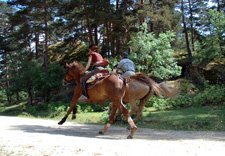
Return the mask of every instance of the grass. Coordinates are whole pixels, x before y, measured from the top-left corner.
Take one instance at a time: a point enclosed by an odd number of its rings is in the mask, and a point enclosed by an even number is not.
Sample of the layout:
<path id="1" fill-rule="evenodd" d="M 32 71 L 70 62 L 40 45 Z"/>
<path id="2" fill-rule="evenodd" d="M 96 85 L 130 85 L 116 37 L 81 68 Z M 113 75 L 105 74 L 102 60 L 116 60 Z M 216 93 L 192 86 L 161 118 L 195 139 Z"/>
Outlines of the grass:
<path id="1" fill-rule="evenodd" d="M 163 129 L 184 130 L 207 130 L 224 131 L 225 129 L 225 106 L 204 106 L 200 107 L 194 107 L 190 108 L 182 109 L 167 111 L 156 111 L 144 112 L 142 119 L 140 121 L 140 127 L 144 127 L 158 129 Z"/>
<path id="2" fill-rule="evenodd" d="M 137 125 L 138 127 L 142 127 L 155 129 L 174 130 L 182 130 L 209 131 L 207 130 L 216 131 L 225 131 L 225 105 L 217 105 L 215 106 L 209 106 L 195 107 L 166 111 L 156 111 L 153 107 L 147 108 L 145 110 L 142 117 L 138 120 Z M 0 115 L 14 116 L 34 118 L 39 118 L 57 120 L 59 121 L 64 116 L 66 112 L 62 112 L 56 116 L 52 117 L 50 112 L 44 111 L 36 112 L 34 116 L 30 114 L 25 111 L 25 103 L 22 103 L 18 105 L 13 105 L 5 107 L 0 107 Z M 107 117 L 106 113 L 100 112 L 90 112 L 86 113 L 77 113 L 77 120 L 71 120 L 71 114 L 67 121 L 78 123 L 95 124 L 102 124 L 102 116 L 103 114 Z M 113 125 L 123 126 L 127 126 L 127 122 L 121 121 L 115 121 Z"/>

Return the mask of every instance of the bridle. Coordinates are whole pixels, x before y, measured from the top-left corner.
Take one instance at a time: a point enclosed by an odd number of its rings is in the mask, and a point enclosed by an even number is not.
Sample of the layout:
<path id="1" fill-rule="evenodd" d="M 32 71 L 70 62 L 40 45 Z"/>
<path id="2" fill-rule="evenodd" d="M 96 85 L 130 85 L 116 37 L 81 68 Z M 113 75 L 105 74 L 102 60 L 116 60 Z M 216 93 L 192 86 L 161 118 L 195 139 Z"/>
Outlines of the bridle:
<path id="1" fill-rule="evenodd" d="M 63 80 L 63 85 L 67 85 L 71 83 L 73 79 L 73 78 L 69 73 L 68 71 L 72 68 L 70 66 L 67 70 Z M 68 77 L 72 80 L 68 81 L 64 78 Z"/>

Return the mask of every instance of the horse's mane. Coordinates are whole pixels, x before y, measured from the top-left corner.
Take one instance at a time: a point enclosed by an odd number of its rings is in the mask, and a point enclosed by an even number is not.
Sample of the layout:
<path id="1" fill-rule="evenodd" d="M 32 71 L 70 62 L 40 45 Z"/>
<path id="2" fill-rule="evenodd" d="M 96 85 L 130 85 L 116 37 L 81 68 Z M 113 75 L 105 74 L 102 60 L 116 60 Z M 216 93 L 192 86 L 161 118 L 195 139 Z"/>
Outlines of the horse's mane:
<path id="1" fill-rule="evenodd" d="M 84 75 L 85 70 L 84 66 L 79 62 L 75 61 L 69 65 L 72 66 L 80 72 L 80 75 Z"/>

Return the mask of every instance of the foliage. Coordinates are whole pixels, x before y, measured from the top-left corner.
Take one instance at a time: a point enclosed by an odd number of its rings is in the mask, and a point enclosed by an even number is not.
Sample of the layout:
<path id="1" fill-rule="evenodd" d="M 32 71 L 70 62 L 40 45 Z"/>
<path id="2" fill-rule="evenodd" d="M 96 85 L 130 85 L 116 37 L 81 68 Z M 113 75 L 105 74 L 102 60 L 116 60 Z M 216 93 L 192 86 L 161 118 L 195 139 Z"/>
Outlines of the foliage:
<path id="1" fill-rule="evenodd" d="M 86 58 L 88 57 L 84 57 L 88 55 L 88 50 L 85 44 L 79 41 L 75 41 L 71 38 L 70 38 L 60 42 L 59 42 L 55 44 L 50 45 L 49 48 L 50 62 L 55 62 L 55 61 L 59 62 L 59 63 L 64 65 L 67 63 L 72 63 L 75 59 L 76 61 L 85 60 L 82 58 Z"/>
<path id="2" fill-rule="evenodd" d="M 173 57 L 173 49 L 172 51 L 170 42 L 174 40 L 174 33 L 170 31 L 168 31 L 165 33 L 160 33 L 158 37 L 152 33 L 148 33 L 147 28 L 147 24 L 144 23 L 140 30 L 135 37 L 132 37 L 132 41 L 129 42 L 132 48 L 133 53 L 132 54 L 130 58 L 135 62 L 137 67 L 136 67 L 139 71 L 143 71 L 150 72 L 150 74 L 162 79 L 165 78 L 169 78 L 173 76 L 179 76 L 181 73 L 181 67 L 177 66 L 177 64 L 174 58 Z"/>
<path id="3" fill-rule="evenodd" d="M 90 112 L 101 112 L 107 109 L 105 108 L 109 105 L 110 101 L 106 101 L 105 103 L 104 101 L 104 106 L 100 106 L 99 104 L 92 104 L 79 102 L 77 105 L 78 107 L 78 112 L 85 112 L 83 113 Z"/>
<path id="4" fill-rule="evenodd" d="M 39 92 L 43 98 L 47 98 L 48 101 L 54 93 L 56 93 L 62 88 L 62 84 L 61 81 L 63 77 L 64 72 L 64 68 L 57 63 L 53 63 L 53 64 L 49 66 L 49 69 L 47 73 L 44 69 L 44 68 L 39 65 L 37 61 L 30 61 L 26 59 L 25 59 L 17 63 L 15 63 L 10 65 L 10 70 L 9 72 L 10 76 L 9 83 L 10 81 L 10 86 L 8 90 L 7 91 L 9 95 L 14 95 L 18 92 L 19 92 L 21 100 L 23 100 L 25 96 L 21 96 L 24 95 L 21 93 L 25 92 L 29 94 L 29 96 L 33 95 L 34 93 Z"/>
<path id="5" fill-rule="evenodd" d="M 0 104 L 1 102 L 0 108 L 4 103 L 8 103 L 7 102 L 6 90 L 2 87 L 0 85 Z"/>
<path id="6" fill-rule="evenodd" d="M 62 87 L 62 83 L 61 83 L 63 76 L 64 72 L 64 68 L 61 66 L 56 62 L 49 66 L 48 72 L 45 72 L 42 68 L 38 69 L 37 69 L 36 73 L 38 73 L 34 79 L 34 86 L 35 90 L 40 92 L 43 98 L 44 97 L 45 97 L 49 99 L 51 95 L 51 93 L 57 93 Z"/>
<path id="7" fill-rule="evenodd" d="M 207 15 L 208 19 L 208 22 L 206 23 L 208 26 L 208 35 L 204 38 L 204 42 L 200 42 L 202 43 L 197 47 L 197 56 L 201 61 L 205 59 L 221 58 L 225 56 L 225 52 L 224 54 L 225 48 L 225 25 L 225 18 L 224 11 L 218 11 L 210 9 Z"/>
<path id="8" fill-rule="evenodd" d="M 198 107 L 208 105 L 224 105 L 225 97 L 225 86 L 217 85 L 209 85 L 207 81 L 203 86 L 195 88 L 195 92 L 194 94 L 180 93 L 182 94 L 178 97 L 173 99 L 163 99 L 165 98 L 159 99 L 155 97 L 155 96 L 149 100 L 148 104 L 149 103 L 153 104 L 154 107 L 158 110 L 168 110 L 180 108 L 194 107 Z"/>
<path id="9" fill-rule="evenodd" d="M 108 111 L 105 111 L 101 113 L 100 118 L 100 122 L 104 124 L 108 123 L 109 119 Z"/>
<path id="10" fill-rule="evenodd" d="M 33 83 L 38 74 L 37 69 L 39 69 L 37 62 L 33 61 L 29 61 L 29 56 L 23 56 L 26 55 L 22 53 L 21 55 L 20 55 L 18 60 L 22 60 L 14 63 L 10 64 L 9 72 L 10 78 L 9 80 L 10 86 L 8 90 L 8 94 L 11 95 L 15 94 L 18 92 L 24 91 L 25 92 L 30 93 L 34 90 L 32 89 L 34 85 Z"/>

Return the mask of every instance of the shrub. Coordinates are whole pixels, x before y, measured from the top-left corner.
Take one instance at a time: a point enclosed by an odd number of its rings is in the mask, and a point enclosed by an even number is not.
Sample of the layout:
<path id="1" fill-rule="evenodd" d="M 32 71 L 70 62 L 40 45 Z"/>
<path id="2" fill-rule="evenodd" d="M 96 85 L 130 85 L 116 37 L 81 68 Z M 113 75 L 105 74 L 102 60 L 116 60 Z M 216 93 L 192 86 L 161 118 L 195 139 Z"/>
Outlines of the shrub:
<path id="1" fill-rule="evenodd" d="M 104 111 L 100 116 L 100 122 L 104 124 L 108 123 L 109 119 L 108 111 Z"/>
<path id="2" fill-rule="evenodd" d="M 206 82 L 204 85 L 204 86 L 198 88 L 198 91 L 194 94 L 189 94 L 183 93 L 178 97 L 174 99 L 163 99 L 165 98 L 159 99 L 155 97 L 154 97 L 149 100 L 147 105 L 148 107 L 149 103 L 152 103 L 154 107 L 158 110 L 164 110 L 175 109 L 185 107 L 197 106 L 210 105 L 220 105 L 225 104 L 225 86 L 214 85 L 210 85 Z"/>

